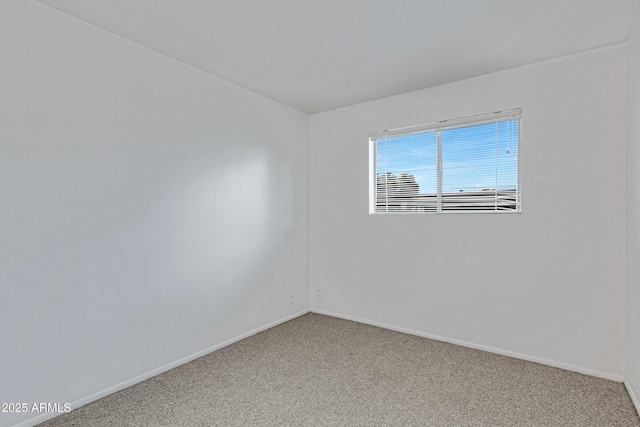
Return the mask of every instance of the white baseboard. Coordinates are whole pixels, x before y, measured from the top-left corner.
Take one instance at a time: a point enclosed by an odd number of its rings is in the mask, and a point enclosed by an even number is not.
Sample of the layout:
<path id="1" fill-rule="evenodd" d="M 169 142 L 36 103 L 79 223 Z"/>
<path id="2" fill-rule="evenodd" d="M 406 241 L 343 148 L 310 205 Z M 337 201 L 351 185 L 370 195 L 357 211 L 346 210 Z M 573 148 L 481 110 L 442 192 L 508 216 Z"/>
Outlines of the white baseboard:
<path id="1" fill-rule="evenodd" d="M 592 376 L 606 379 L 622 383 L 625 380 L 623 376 L 600 371 L 588 368 L 573 365 L 533 356 L 469 342 L 428 333 L 411 329 L 388 324 L 381 322 L 373 321 L 339 313 L 311 308 L 311 312 L 358 322 L 400 332 L 440 341 L 510 357 L 537 363 Z"/>
<path id="2" fill-rule="evenodd" d="M 75 409 L 119 391 L 191 361 L 225 347 L 273 327 L 301 316 L 311 311 L 307 309 L 275 321 L 212 346 L 148 372 L 117 384 L 92 394 L 71 402 L 71 408 Z M 45 413 L 25 420 L 12 427 L 31 427 L 60 415 L 59 413 Z"/>
<path id="3" fill-rule="evenodd" d="M 628 382 L 627 380 L 624 380 L 624 384 L 627 391 L 639 416 L 640 416 L 640 403 L 638 400 L 637 396 L 634 391 L 632 387 Z"/>

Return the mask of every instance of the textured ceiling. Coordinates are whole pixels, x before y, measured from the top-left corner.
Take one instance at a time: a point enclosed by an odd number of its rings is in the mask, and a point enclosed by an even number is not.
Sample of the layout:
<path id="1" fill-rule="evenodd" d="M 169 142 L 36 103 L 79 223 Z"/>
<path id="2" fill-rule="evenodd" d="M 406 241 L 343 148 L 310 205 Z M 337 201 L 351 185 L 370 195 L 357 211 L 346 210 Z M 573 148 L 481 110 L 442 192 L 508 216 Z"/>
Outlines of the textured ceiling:
<path id="1" fill-rule="evenodd" d="M 625 41 L 640 9 L 640 0 L 270 0 L 180 0 L 38 0 L 42 3 L 214 75 L 308 113 L 314 113 L 467 78 Z"/>

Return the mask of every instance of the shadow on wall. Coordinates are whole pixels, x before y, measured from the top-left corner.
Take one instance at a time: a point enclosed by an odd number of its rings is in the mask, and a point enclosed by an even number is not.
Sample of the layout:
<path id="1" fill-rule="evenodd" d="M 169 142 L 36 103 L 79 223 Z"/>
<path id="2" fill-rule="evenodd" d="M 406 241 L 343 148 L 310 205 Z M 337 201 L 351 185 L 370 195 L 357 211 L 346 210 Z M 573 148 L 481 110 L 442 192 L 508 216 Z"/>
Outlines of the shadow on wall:
<path id="1" fill-rule="evenodd" d="M 271 275 L 294 229 L 293 171 L 290 163 L 263 145 L 228 137 L 234 143 L 206 140 L 197 142 L 149 144 L 131 147 L 103 144 L 66 150 L 61 148 L 47 156 L 35 151 L 16 168 L 5 172 L 13 189 L 9 206 L 0 213 L 4 245 L 0 243 L 0 283 L 4 284 L 0 309 L 16 328 L 3 328 L 0 333 L 4 342 L 22 343 L 4 353 L 3 368 L 30 373 L 34 381 L 55 388 L 39 390 L 40 400 L 56 397 L 55 384 L 63 383 L 65 378 L 93 378 L 91 389 L 74 391 L 81 396 L 113 384 L 116 378 L 127 379 L 216 343 L 225 334 L 235 334 L 232 325 L 219 331 L 209 325 L 237 317 L 238 308 L 255 305 L 253 290 L 268 287 Z M 34 384 L 8 372 L 0 372 L 0 377 L 9 378 L 3 389 L 12 393 L 4 397 L 21 400 L 33 398 Z M 121 366 L 115 375 L 106 365 Z M 46 363 L 36 355 L 47 352 Z M 140 360 L 126 358 L 137 353 Z"/>
<path id="2" fill-rule="evenodd" d="M 145 215 L 125 225 L 87 253 L 87 262 L 93 277 L 86 279 L 96 287 L 92 292 L 95 314 L 106 299 L 114 299 L 113 304 L 127 310 L 139 311 L 143 306 L 155 304 L 145 287 L 136 286 L 141 280 L 154 282 L 161 298 L 183 298 L 189 295 L 206 299 L 223 295 L 232 296 L 236 293 L 233 288 L 251 287 L 264 273 L 279 254 L 283 245 L 293 230 L 293 183 L 290 166 L 261 147 L 203 146 L 191 157 L 179 159 L 167 171 L 172 179 L 163 180 L 167 190 L 158 192 L 157 196 L 141 203 L 146 204 Z M 105 278 L 114 279 L 114 272 L 129 272 L 116 279 L 117 283 L 104 283 Z M 108 318 L 113 318 L 113 313 L 103 313 Z M 121 303 L 124 296 L 130 303 Z M 114 286 L 121 291 L 114 293 Z"/>

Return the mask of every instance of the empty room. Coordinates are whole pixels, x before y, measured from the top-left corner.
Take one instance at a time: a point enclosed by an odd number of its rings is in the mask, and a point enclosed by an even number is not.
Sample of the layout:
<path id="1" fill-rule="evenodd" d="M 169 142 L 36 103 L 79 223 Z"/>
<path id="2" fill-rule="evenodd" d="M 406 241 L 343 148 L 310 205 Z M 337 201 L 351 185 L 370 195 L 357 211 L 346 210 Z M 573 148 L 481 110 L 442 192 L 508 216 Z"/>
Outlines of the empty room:
<path id="1" fill-rule="evenodd" d="M 640 0 L 347 0 L 339 1 L 1 0 L 0 13 L 0 427 L 67 426 L 640 426 L 640 105 Z"/>

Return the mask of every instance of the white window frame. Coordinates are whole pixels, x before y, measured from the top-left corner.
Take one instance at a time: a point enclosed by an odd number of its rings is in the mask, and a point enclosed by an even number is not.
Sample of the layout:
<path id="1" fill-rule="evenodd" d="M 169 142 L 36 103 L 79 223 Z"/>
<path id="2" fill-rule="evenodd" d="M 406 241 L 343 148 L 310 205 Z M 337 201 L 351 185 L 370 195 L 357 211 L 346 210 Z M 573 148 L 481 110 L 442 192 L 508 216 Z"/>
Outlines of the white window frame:
<path id="1" fill-rule="evenodd" d="M 455 213 L 478 213 L 505 214 L 522 213 L 521 187 L 522 175 L 522 153 L 521 149 L 522 139 L 522 108 L 516 108 L 496 112 L 440 121 L 432 123 L 408 127 L 373 132 L 369 134 L 369 213 L 373 215 L 408 214 Z M 442 209 L 442 160 L 441 131 L 505 121 L 516 119 L 518 123 L 517 144 L 517 169 L 515 203 L 515 209 L 505 210 L 491 209 Z M 376 141 L 388 138 L 412 135 L 437 131 L 437 187 L 436 198 L 437 202 L 435 210 L 423 212 L 407 211 L 390 211 L 384 212 L 376 211 L 377 199 Z"/>

